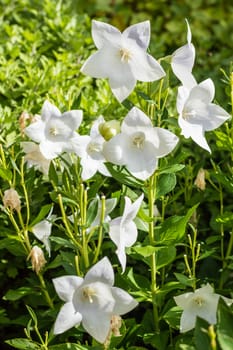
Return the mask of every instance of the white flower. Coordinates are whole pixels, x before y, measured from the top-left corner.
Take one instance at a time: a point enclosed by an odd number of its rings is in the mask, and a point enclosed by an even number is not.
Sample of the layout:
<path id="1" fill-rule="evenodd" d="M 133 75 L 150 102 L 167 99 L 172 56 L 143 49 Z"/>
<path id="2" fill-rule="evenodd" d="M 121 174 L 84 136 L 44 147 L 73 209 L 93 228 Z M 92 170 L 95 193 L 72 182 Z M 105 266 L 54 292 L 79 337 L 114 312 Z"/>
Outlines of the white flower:
<path id="1" fill-rule="evenodd" d="M 177 99 L 177 108 L 179 115 L 178 123 L 185 138 L 191 137 L 199 146 L 210 152 L 211 152 L 204 135 L 205 131 L 213 130 L 217 128 L 231 117 L 224 109 L 212 102 L 215 92 L 215 88 L 211 79 L 207 79 L 196 85 L 190 90 L 183 86 L 179 87 Z"/>
<path id="2" fill-rule="evenodd" d="M 112 241 L 116 244 L 117 248 L 116 253 L 122 268 L 122 272 L 124 272 L 126 267 L 126 257 L 125 248 L 130 247 L 136 242 L 138 233 L 136 225 L 133 220 L 134 220 L 138 212 L 144 196 L 143 194 L 132 204 L 130 199 L 125 195 L 125 205 L 123 215 L 114 219 L 110 221 L 109 226 L 109 235 Z"/>
<path id="3" fill-rule="evenodd" d="M 73 140 L 73 149 L 76 154 L 81 158 L 82 172 L 81 176 L 84 181 L 90 179 L 98 171 L 105 176 L 111 176 L 111 175 L 104 164 L 106 161 L 102 152 L 105 140 L 99 132 L 99 125 L 103 123 L 104 121 L 103 117 L 99 117 L 94 123 L 92 127 L 90 132 L 90 136 L 86 135 L 87 136 L 80 136 Z"/>
<path id="4" fill-rule="evenodd" d="M 211 324 L 216 324 L 216 315 L 218 303 L 220 297 L 224 299 L 224 300 L 228 305 L 232 304 L 233 300 L 224 297 L 218 294 L 214 293 L 214 291 L 210 284 L 208 284 L 194 291 L 195 292 L 190 292 L 174 297 L 176 304 L 182 308 L 183 310 L 180 323 L 180 331 L 183 332 L 189 331 L 195 327 L 196 318 L 197 316 L 204 319 Z"/>
<path id="5" fill-rule="evenodd" d="M 89 57 L 80 70 L 85 74 L 98 78 L 108 78 L 110 86 L 114 95 L 120 102 L 127 98 L 134 88 L 137 80 L 144 82 L 148 82 L 160 79 L 166 74 L 158 62 L 150 55 L 146 51 L 149 45 L 150 37 L 150 22 L 147 21 L 132 25 L 126 29 L 122 33 L 115 27 L 106 23 L 92 20 L 92 36 L 98 51 Z"/>
<path id="6" fill-rule="evenodd" d="M 104 214 L 105 214 L 103 222 L 105 223 L 112 221 L 109 215 L 115 207 L 117 203 L 117 199 L 115 198 L 105 199 L 105 205 Z M 91 227 L 97 226 L 100 224 L 100 220 L 102 209 L 102 202 L 98 195 L 97 197 L 98 203 L 98 207 L 96 216 L 94 220 L 91 224 Z"/>
<path id="7" fill-rule="evenodd" d="M 181 47 L 174 52 L 172 56 L 171 62 L 171 66 L 174 73 L 184 86 L 189 89 L 196 85 L 196 81 L 192 74 L 193 64 L 194 66 L 195 54 L 195 49 L 192 43 L 191 44 L 191 39 L 192 37 L 190 28 L 187 20 L 186 19 L 187 27 L 187 44 Z"/>
<path id="8" fill-rule="evenodd" d="M 38 170 L 42 172 L 43 174 L 47 175 L 48 173 L 51 160 L 45 158 L 41 152 L 40 149 L 39 145 L 33 142 L 21 142 L 20 145 L 22 146 L 23 150 L 26 154 L 24 157 L 28 167 L 34 167 Z"/>
<path id="9" fill-rule="evenodd" d="M 76 138 L 78 134 L 74 131 L 80 126 L 82 119 L 82 110 L 73 110 L 66 112 L 62 114 L 57 107 L 52 104 L 48 101 L 45 101 L 43 105 L 40 119 L 28 126 L 25 130 L 25 134 L 29 137 L 34 141 L 39 143 L 40 150 L 44 157 L 48 159 L 54 159 L 60 154 L 65 151 L 72 151 L 72 140 Z"/>
<path id="10" fill-rule="evenodd" d="M 158 159 L 170 153 L 175 147 L 178 141 L 177 136 L 167 130 L 153 126 L 149 118 L 140 110 L 136 107 L 133 107 L 126 116 L 121 126 L 121 132 L 104 144 L 103 150 L 106 160 L 118 165 L 125 165 L 132 175 L 133 174 L 138 179 L 145 180 L 153 174 L 157 166 Z"/>
<path id="11" fill-rule="evenodd" d="M 36 238 L 42 242 L 44 245 L 50 257 L 51 252 L 50 247 L 50 243 L 49 238 L 51 234 L 52 226 L 52 224 L 51 219 L 52 221 L 55 217 L 55 215 L 52 215 L 52 212 L 53 208 L 52 208 L 49 213 L 46 219 L 43 220 L 33 226 L 32 229 L 31 229 Z"/>
<path id="12" fill-rule="evenodd" d="M 113 286 L 114 282 L 114 274 L 113 269 L 107 257 L 104 257 L 89 270 L 84 278 L 76 276 L 64 276 L 53 279 L 55 289 L 59 297 L 65 302 L 60 311 L 55 322 L 54 329 L 54 334 L 59 334 L 64 332 L 74 326 L 78 326 L 81 322 L 85 330 L 100 343 L 104 343 L 111 328 L 111 319 L 113 315 L 122 315 L 130 311 L 137 306 L 137 303 L 128 293 L 121 289 Z"/>

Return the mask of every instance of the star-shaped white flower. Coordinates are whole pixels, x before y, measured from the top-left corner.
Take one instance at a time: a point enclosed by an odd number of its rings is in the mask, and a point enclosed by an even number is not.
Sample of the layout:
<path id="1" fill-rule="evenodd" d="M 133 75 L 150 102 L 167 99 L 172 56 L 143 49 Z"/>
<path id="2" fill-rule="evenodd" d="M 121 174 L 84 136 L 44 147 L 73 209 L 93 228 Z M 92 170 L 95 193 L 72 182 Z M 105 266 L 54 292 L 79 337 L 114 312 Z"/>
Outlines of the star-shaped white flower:
<path id="1" fill-rule="evenodd" d="M 72 143 L 74 152 L 81 158 L 82 172 L 81 176 L 84 181 L 89 179 L 94 176 L 97 171 L 98 171 L 105 176 L 111 176 L 111 175 L 104 164 L 106 161 L 104 156 L 102 152 L 105 140 L 99 131 L 99 125 L 104 122 L 104 119 L 101 115 L 94 123 L 92 127 L 90 132 L 90 136 L 86 135 L 77 137 Z"/>
<path id="2" fill-rule="evenodd" d="M 98 51 L 89 57 L 82 67 L 80 71 L 95 78 L 108 78 L 110 86 L 114 95 L 120 102 L 127 98 L 134 88 L 137 80 L 144 82 L 148 82 L 157 80 L 165 76 L 165 72 L 158 62 L 150 55 L 146 52 L 149 45 L 150 37 L 150 22 L 147 21 L 136 24 L 130 26 L 121 33 L 117 28 L 109 24 L 93 20 L 92 23 L 92 36 Z"/>
<path id="3" fill-rule="evenodd" d="M 103 150 L 106 160 L 114 164 L 121 165 L 125 165 L 132 175 L 142 180 L 148 179 L 153 173 L 157 167 L 158 159 L 159 158 L 163 157 L 172 151 L 175 147 L 178 141 L 178 137 L 169 131 L 158 127 L 153 127 L 150 119 L 140 110 L 136 107 L 133 107 L 129 112 L 122 123 L 121 128 L 121 132 L 104 144 Z"/>
<path id="4" fill-rule="evenodd" d="M 192 74 L 192 70 L 194 65 L 195 55 L 195 48 L 193 44 L 191 42 L 192 37 L 190 28 L 187 20 L 186 19 L 187 27 L 187 44 L 183 46 L 178 49 L 172 54 L 171 65 L 173 72 L 176 76 L 186 88 L 190 89 L 196 85 L 196 81 Z"/>
<path id="5" fill-rule="evenodd" d="M 28 126 L 25 130 L 25 134 L 29 137 L 35 142 L 39 143 L 39 147 L 41 152 L 46 159 L 54 159 L 60 154 L 65 151 L 72 151 L 72 140 L 76 138 L 78 134 L 74 131 L 80 126 L 82 119 L 82 110 L 73 110 L 66 112 L 62 114 L 57 107 L 46 100 L 43 105 L 40 119 Z"/>
<path id="6" fill-rule="evenodd" d="M 181 307 L 183 311 L 180 322 L 180 331 L 183 332 L 189 331 L 195 327 L 196 318 L 197 316 L 204 319 L 211 324 L 216 324 L 216 315 L 218 303 L 220 297 L 224 299 L 224 300 L 228 305 L 232 304 L 233 300 L 227 298 L 215 293 L 213 289 L 210 284 L 208 284 L 194 291 L 195 292 L 190 292 L 174 297 L 176 304 Z"/>
<path id="7" fill-rule="evenodd" d="M 109 235 L 112 241 L 116 244 L 117 248 L 116 253 L 122 268 L 122 272 L 124 272 L 126 267 L 126 257 L 125 248 L 130 247 L 136 242 L 138 233 L 136 225 L 134 220 L 138 212 L 142 202 L 144 195 L 142 194 L 132 205 L 130 198 L 125 195 L 125 205 L 123 215 L 114 219 L 110 221 L 109 226 Z"/>
<path id="8" fill-rule="evenodd" d="M 43 174 L 47 175 L 49 171 L 49 168 L 51 160 L 50 159 L 46 159 L 41 152 L 40 149 L 39 145 L 33 142 L 21 142 L 20 144 L 22 147 L 25 154 L 24 158 L 26 163 L 29 168 L 32 167 L 42 172 Z"/>
<path id="9" fill-rule="evenodd" d="M 60 311 L 55 322 L 54 329 L 54 334 L 60 334 L 73 327 L 78 326 L 81 322 L 85 330 L 100 343 L 104 343 L 110 330 L 111 324 L 111 319 L 113 315 L 122 315 L 130 311 L 137 306 L 138 303 L 126 292 L 118 287 L 114 287 L 114 274 L 113 269 L 107 257 L 104 257 L 89 270 L 84 278 L 76 276 L 64 276 L 53 279 L 53 283 L 56 291 L 61 300 L 65 302 Z"/>
<path id="10" fill-rule="evenodd" d="M 182 130 L 181 132 L 184 137 L 187 138 L 191 137 L 199 146 L 210 152 L 211 151 L 205 137 L 204 133 L 215 129 L 225 122 L 230 116 L 224 109 L 212 102 L 215 92 L 215 88 L 211 79 L 207 79 L 196 85 L 190 90 L 184 86 L 178 87 L 177 108 L 179 115 L 178 123 Z"/>

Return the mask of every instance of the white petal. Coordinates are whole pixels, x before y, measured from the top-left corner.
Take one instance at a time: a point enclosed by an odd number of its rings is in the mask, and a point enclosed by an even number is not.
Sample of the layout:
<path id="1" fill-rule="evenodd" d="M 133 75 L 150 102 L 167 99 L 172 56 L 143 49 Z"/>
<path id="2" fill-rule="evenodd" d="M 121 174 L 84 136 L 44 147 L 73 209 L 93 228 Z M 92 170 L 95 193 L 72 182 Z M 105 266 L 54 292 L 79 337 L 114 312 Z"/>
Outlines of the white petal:
<path id="1" fill-rule="evenodd" d="M 224 109 L 219 106 L 215 104 L 209 104 L 207 108 L 208 114 L 208 118 L 203 120 L 203 127 L 205 131 L 208 131 L 213 130 L 219 127 L 220 126 L 227 120 L 232 117 L 224 110 Z"/>
<path id="2" fill-rule="evenodd" d="M 109 83 L 112 91 L 115 96 L 119 102 L 121 102 L 127 98 L 134 89 L 136 85 L 136 79 L 133 74 L 129 69 L 127 64 L 123 64 L 121 68 L 121 70 L 116 70 L 114 76 L 109 77 Z"/>
<path id="3" fill-rule="evenodd" d="M 83 282 L 83 278 L 77 276 L 67 275 L 69 276 L 64 276 L 56 278 L 55 278 L 52 280 L 54 285 L 54 287 L 60 299 L 66 302 L 68 302 L 72 300 L 74 292 Z"/>
<path id="4" fill-rule="evenodd" d="M 144 196 L 143 192 L 140 197 L 138 197 L 136 201 L 132 204 L 131 205 L 131 201 L 126 195 L 125 198 L 125 205 L 122 220 L 122 224 L 126 224 L 131 221 L 135 218 L 139 210 L 144 197 Z"/>
<path id="5" fill-rule="evenodd" d="M 187 19 L 185 19 L 187 27 L 187 40 L 188 44 L 190 44 L 192 39 L 192 35 L 190 27 Z"/>
<path id="6" fill-rule="evenodd" d="M 113 313 L 117 315 L 123 315 L 128 312 L 129 312 L 133 309 L 138 305 L 138 303 L 133 297 L 123 290 L 119 288 L 115 287 L 112 287 L 112 294 L 116 302 Z"/>
<path id="7" fill-rule="evenodd" d="M 80 136 L 79 134 L 79 136 L 72 140 L 72 146 L 75 153 L 81 158 L 86 157 L 87 154 L 86 149 L 88 144 L 91 140 L 91 137 L 87 135 L 84 135 Z"/>
<path id="8" fill-rule="evenodd" d="M 136 225 L 132 220 L 131 222 L 127 222 L 123 227 L 125 229 L 121 231 L 122 238 L 121 238 L 123 242 L 125 247 L 130 247 L 136 242 L 138 233 Z"/>
<path id="9" fill-rule="evenodd" d="M 115 136 L 109 140 L 110 141 L 104 143 L 103 148 L 103 154 L 106 160 L 106 161 L 119 165 L 123 165 L 125 164 L 124 153 L 125 148 L 128 143 L 128 137 L 122 133 L 120 133 Z"/>
<path id="10" fill-rule="evenodd" d="M 45 137 L 45 123 L 41 120 L 36 122 L 35 122 L 29 125 L 25 130 L 25 134 L 29 137 L 34 141 L 37 142 L 41 142 Z"/>
<path id="11" fill-rule="evenodd" d="M 181 333 L 186 332 L 194 328 L 195 327 L 196 317 L 196 313 L 192 310 L 186 309 L 188 310 L 184 310 L 181 316 L 180 325 L 180 331 L 183 332 Z"/>
<path id="12" fill-rule="evenodd" d="M 189 89 L 183 86 L 180 86 L 178 89 L 177 99 L 176 104 L 177 110 L 179 114 L 182 114 L 184 107 L 185 104 L 189 96 Z"/>
<path id="13" fill-rule="evenodd" d="M 154 136 L 159 142 L 157 147 L 155 156 L 160 158 L 161 157 L 165 156 L 171 152 L 173 151 L 173 150 L 176 146 L 179 140 L 179 139 L 176 135 L 169 131 L 168 130 L 156 127 L 155 129 L 154 127 Z"/>
<path id="14" fill-rule="evenodd" d="M 201 147 L 211 153 L 211 151 L 207 142 L 205 138 L 203 129 L 202 125 L 198 125 L 189 123 L 181 117 L 179 115 L 178 123 L 182 130 L 182 133 L 186 138 L 191 137 L 193 140 L 195 142 Z"/>
<path id="15" fill-rule="evenodd" d="M 152 128 L 152 123 L 148 116 L 138 108 L 137 107 L 133 107 L 128 113 L 124 119 L 121 126 L 121 131 L 126 134 L 130 135 L 137 130 L 141 130 L 143 128 Z"/>
<path id="16" fill-rule="evenodd" d="M 132 58 L 129 62 L 129 65 L 135 79 L 144 82 L 151 82 L 157 80 L 158 80 L 165 76 L 166 74 L 161 65 L 150 55 L 140 50 L 135 50 L 134 55 L 133 53 Z"/>
<path id="17" fill-rule="evenodd" d="M 42 220 L 42 221 L 36 224 L 32 229 L 32 231 L 36 237 L 38 239 L 42 242 L 43 242 L 47 251 L 50 257 L 50 247 L 49 236 L 51 235 L 52 223 L 51 223 L 47 220 Z"/>
<path id="18" fill-rule="evenodd" d="M 189 293 L 185 293 L 174 297 L 174 299 L 177 305 L 181 307 L 182 309 L 186 309 L 189 305 L 191 299 L 193 298 L 194 294 L 193 292 L 187 292 Z"/>
<path id="19" fill-rule="evenodd" d="M 54 105 L 47 100 L 43 104 L 41 112 L 42 120 L 46 122 L 52 117 L 60 117 L 61 115 L 61 113 L 59 109 Z"/>
<path id="20" fill-rule="evenodd" d="M 111 174 L 110 173 L 104 164 L 104 163 L 99 162 L 98 165 L 98 170 L 102 175 L 111 177 Z"/>
<path id="21" fill-rule="evenodd" d="M 85 283 L 90 282 L 97 281 L 97 280 L 108 285 L 112 286 L 114 282 L 114 274 L 112 266 L 108 258 L 106 257 L 103 258 L 93 266 L 91 268 L 87 273 L 85 277 Z"/>
<path id="22" fill-rule="evenodd" d="M 91 128 L 90 134 L 91 138 L 101 137 L 99 136 L 101 136 L 99 130 L 99 125 L 105 122 L 104 118 L 102 117 L 104 116 L 99 116 L 95 122 L 93 124 Z"/>
<path id="23" fill-rule="evenodd" d="M 47 140 L 43 140 L 40 144 L 39 146 L 42 154 L 46 159 L 52 159 L 56 158 L 59 154 L 61 154 L 65 146 L 63 142 L 52 142 Z"/>
<path id="24" fill-rule="evenodd" d="M 85 181 L 93 177 L 96 173 L 98 169 L 98 161 L 94 160 L 89 157 L 85 158 L 82 158 L 81 161 L 82 168 L 82 172 L 81 176 L 84 181 Z"/>
<path id="25" fill-rule="evenodd" d="M 148 48 L 150 40 L 150 23 L 149 21 L 145 21 L 129 26 L 127 29 L 126 28 L 122 34 L 125 38 L 128 38 L 134 40 L 137 44 L 138 46 L 144 50 L 145 50 Z"/>
<path id="26" fill-rule="evenodd" d="M 108 335 L 110 330 L 111 320 L 111 313 L 104 313 L 101 311 L 94 310 L 91 312 L 87 312 L 87 310 L 83 316 L 82 324 L 85 330 L 95 339 L 100 343 L 104 343 Z"/>
<path id="27" fill-rule="evenodd" d="M 120 243 L 120 244 L 117 249 L 116 251 L 116 255 L 117 255 L 119 261 L 122 268 L 122 273 L 124 273 L 126 266 L 126 258 L 125 247 L 124 245 Z"/>
<path id="28" fill-rule="evenodd" d="M 75 326 L 76 325 L 78 326 L 82 320 L 82 315 L 79 313 L 75 311 L 74 307 L 72 302 L 67 302 L 69 303 L 64 304 L 61 309 L 59 313 L 55 322 L 54 329 L 54 334 L 60 334 Z"/>
<path id="29" fill-rule="evenodd" d="M 215 88 L 213 82 L 210 78 L 208 78 L 191 89 L 193 90 L 190 91 L 189 100 L 190 101 L 194 100 L 198 100 L 202 101 L 207 104 L 211 103 L 214 97 L 215 93 Z"/>
<path id="30" fill-rule="evenodd" d="M 62 114 L 62 120 L 63 120 L 65 124 L 69 125 L 70 128 L 75 131 L 80 125 L 82 121 L 83 115 L 83 111 L 81 110 L 71 110 Z"/>
<path id="31" fill-rule="evenodd" d="M 121 39 L 121 33 L 118 29 L 111 25 L 106 23 L 94 20 L 92 20 L 92 37 L 97 48 L 99 49 L 105 45 L 107 41 L 107 43 L 115 42 Z"/>
<path id="32" fill-rule="evenodd" d="M 122 217 L 118 217 L 110 221 L 109 226 L 109 235 L 112 241 L 118 246 L 120 245 L 120 241 L 121 235 L 120 228 Z"/>

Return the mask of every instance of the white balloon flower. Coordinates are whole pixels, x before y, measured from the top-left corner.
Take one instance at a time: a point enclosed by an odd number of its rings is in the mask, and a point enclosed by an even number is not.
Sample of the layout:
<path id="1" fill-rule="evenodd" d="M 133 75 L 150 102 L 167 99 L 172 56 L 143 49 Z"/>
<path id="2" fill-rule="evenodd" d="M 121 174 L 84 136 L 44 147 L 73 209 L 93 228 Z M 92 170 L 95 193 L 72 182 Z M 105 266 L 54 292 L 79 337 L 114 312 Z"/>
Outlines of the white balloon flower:
<path id="1" fill-rule="evenodd" d="M 82 67 L 81 72 L 96 78 L 108 78 L 111 89 L 116 98 L 121 102 L 132 92 L 136 84 L 137 80 L 144 82 L 149 82 L 161 79 L 165 74 L 164 70 L 158 62 L 150 55 L 146 52 L 149 45 L 150 37 L 150 22 L 146 21 L 136 24 L 130 26 L 121 33 L 117 28 L 109 24 L 93 20 L 92 23 L 92 36 L 98 51 L 89 57 Z"/>

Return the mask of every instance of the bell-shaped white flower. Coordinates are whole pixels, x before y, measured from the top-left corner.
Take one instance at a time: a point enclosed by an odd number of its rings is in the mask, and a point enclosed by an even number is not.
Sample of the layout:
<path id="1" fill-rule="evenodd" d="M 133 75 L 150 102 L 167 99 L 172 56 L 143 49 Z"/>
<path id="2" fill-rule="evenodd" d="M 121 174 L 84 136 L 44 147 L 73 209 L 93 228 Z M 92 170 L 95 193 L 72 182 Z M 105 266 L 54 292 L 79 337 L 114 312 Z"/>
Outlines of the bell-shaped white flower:
<path id="1" fill-rule="evenodd" d="M 208 144 L 205 138 L 205 132 L 213 130 L 217 128 L 231 117 L 224 109 L 212 102 L 215 92 L 215 88 L 211 79 L 207 79 L 196 85 L 190 90 L 184 86 L 178 87 L 177 108 L 179 115 L 178 123 L 182 130 L 181 133 L 186 138 L 191 137 L 199 146 L 208 151 L 211 152 Z"/>
<path id="2" fill-rule="evenodd" d="M 117 248 L 116 253 L 122 268 L 122 272 L 124 272 L 126 267 L 126 257 L 125 248 L 130 247 L 136 242 L 138 233 L 136 225 L 133 220 L 134 220 L 138 212 L 142 202 L 144 196 L 143 194 L 133 203 L 131 203 L 131 199 L 125 196 L 125 205 L 123 215 L 114 219 L 110 221 L 109 226 L 109 235 L 112 241 L 116 244 Z"/>
<path id="3" fill-rule="evenodd" d="M 26 163 L 29 168 L 32 167 L 40 171 L 44 174 L 47 175 L 49 171 L 49 168 L 51 160 L 50 159 L 46 159 L 41 152 L 40 149 L 39 145 L 33 142 L 21 142 L 20 144 L 25 154 L 24 158 Z"/>
<path id="4" fill-rule="evenodd" d="M 169 131 L 158 127 L 153 127 L 150 119 L 140 110 L 136 107 L 133 107 L 129 112 L 122 123 L 121 128 L 121 132 L 104 144 L 103 150 L 106 160 L 114 164 L 121 165 L 125 165 L 132 175 L 142 180 L 148 179 L 154 172 L 157 166 L 158 159 L 170 153 L 175 147 L 178 141 L 178 137 Z"/>
<path id="5" fill-rule="evenodd" d="M 192 74 L 192 70 L 194 65 L 195 57 L 195 48 L 193 44 L 191 42 L 192 37 L 191 32 L 188 21 L 186 19 L 187 27 L 187 44 L 181 47 L 175 51 L 172 55 L 171 61 L 171 65 L 173 72 L 176 76 L 186 88 L 190 89 L 196 85 L 196 81 Z"/>
<path id="6" fill-rule="evenodd" d="M 84 181 L 90 179 L 98 171 L 105 176 L 111 176 L 111 175 L 104 164 L 106 161 L 104 156 L 102 152 L 105 140 L 99 131 L 99 125 L 104 122 L 104 119 L 101 115 L 94 123 L 92 127 L 90 132 L 90 136 L 86 135 L 77 137 L 72 143 L 74 152 L 81 158 L 82 171 L 81 176 Z"/>
<path id="7" fill-rule="evenodd" d="M 84 278 L 76 276 L 64 276 L 53 279 L 53 283 L 56 291 L 61 300 L 66 301 L 58 315 L 54 327 L 54 334 L 60 334 L 73 327 L 79 325 L 82 321 L 82 325 L 87 332 L 100 343 L 104 343 L 111 328 L 111 319 L 113 315 L 122 315 L 132 310 L 138 304 L 128 293 L 121 289 L 113 286 L 114 282 L 114 274 L 113 269 L 107 257 L 104 257 L 89 270 Z"/>
<path id="8" fill-rule="evenodd" d="M 215 293 L 213 289 L 210 284 L 208 284 L 194 291 L 195 292 L 190 292 L 174 297 L 176 304 L 181 307 L 183 311 L 180 322 L 180 331 L 183 332 L 189 331 L 195 327 L 196 317 L 202 318 L 211 324 L 216 324 L 216 317 L 218 302 L 220 297 L 224 299 L 224 300 L 228 305 L 232 304 L 233 300 L 227 298 Z"/>
<path id="9" fill-rule="evenodd" d="M 61 113 L 57 107 L 46 100 L 43 105 L 40 119 L 28 126 L 25 130 L 25 134 L 29 137 L 35 142 L 39 143 L 39 147 L 41 152 L 46 159 L 54 159 L 60 154 L 65 151 L 72 151 L 72 140 L 76 138 L 78 134 L 74 131 L 80 126 L 82 119 L 82 110 L 73 110 L 63 113 Z"/>
<path id="10" fill-rule="evenodd" d="M 134 88 L 137 80 L 144 82 L 149 82 L 157 80 L 165 76 L 165 72 L 159 63 L 150 55 L 146 52 L 149 45 L 150 37 L 150 22 L 147 21 L 136 24 L 130 26 L 121 33 L 117 28 L 109 24 L 93 20 L 92 23 L 92 36 L 98 51 L 89 57 L 82 67 L 80 71 L 95 78 L 108 78 L 110 86 L 114 95 L 120 102 L 127 98 Z"/>

